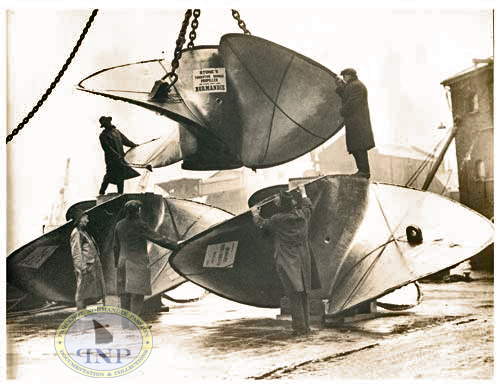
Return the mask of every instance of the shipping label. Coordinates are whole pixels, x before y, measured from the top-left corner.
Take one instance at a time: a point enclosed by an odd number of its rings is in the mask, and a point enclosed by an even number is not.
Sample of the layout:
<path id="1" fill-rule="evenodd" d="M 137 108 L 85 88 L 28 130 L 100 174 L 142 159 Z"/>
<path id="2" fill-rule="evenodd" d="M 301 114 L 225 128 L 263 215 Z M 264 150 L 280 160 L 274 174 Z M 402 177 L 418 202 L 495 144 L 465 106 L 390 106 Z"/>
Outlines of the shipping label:
<path id="1" fill-rule="evenodd" d="M 235 260 L 235 256 L 238 244 L 238 241 L 227 242 L 218 244 L 208 245 L 204 261 L 203 267 L 231 268 L 232 268 Z"/>
<path id="2" fill-rule="evenodd" d="M 205 68 L 203 69 L 199 69 L 193 70 L 193 90 L 198 93 L 217 93 L 226 92 L 226 77 L 225 68 Z"/>

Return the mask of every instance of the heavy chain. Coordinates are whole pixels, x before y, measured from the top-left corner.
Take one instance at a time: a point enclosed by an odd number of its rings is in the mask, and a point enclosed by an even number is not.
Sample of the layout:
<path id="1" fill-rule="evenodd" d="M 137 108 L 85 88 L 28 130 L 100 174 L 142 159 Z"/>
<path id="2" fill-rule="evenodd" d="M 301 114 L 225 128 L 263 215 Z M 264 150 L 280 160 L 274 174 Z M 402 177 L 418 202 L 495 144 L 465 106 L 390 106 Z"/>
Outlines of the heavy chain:
<path id="1" fill-rule="evenodd" d="M 76 54 L 91 25 L 97 14 L 98 9 L 94 9 L 81 34 L 76 44 L 65 63 L 52 83 L 33 108 L 22 121 L 6 138 L 6 143 L 10 142 L 29 121 L 40 108 L 51 93 L 57 84 L 60 80 L 72 61 Z"/>
<path id="2" fill-rule="evenodd" d="M 196 30 L 199 24 L 198 19 L 201 13 L 200 9 L 194 9 L 193 13 L 193 17 L 194 17 L 191 23 L 191 27 L 192 29 L 189 35 L 190 40 L 187 46 L 187 48 L 194 48 L 194 41 L 196 38 Z"/>
<path id="3" fill-rule="evenodd" d="M 232 15 L 235 20 L 237 20 L 238 24 L 239 27 L 243 30 L 244 34 L 251 35 L 251 32 L 246 28 L 246 24 L 245 23 L 240 17 L 239 11 L 232 9 Z"/>
<path id="4" fill-rule="evenodd" d="M 192 10 L 188 9 L 185 13 L 185 15 L 178 38 L 176 41 L 176 47 L 174 51 L 174 57 L 171 63 L 171 71 L 164 76 L 162 80 L 169 78 L 171 83 L 167 86 L 169 90 L 176 82 L 179 76 L 175 73 L 179 65 L 179 61 L 182 55 L 182 48 L 186 40 L 185 37 L 187 28 L 189 24 L 189 21 L 192 15 Z"/>

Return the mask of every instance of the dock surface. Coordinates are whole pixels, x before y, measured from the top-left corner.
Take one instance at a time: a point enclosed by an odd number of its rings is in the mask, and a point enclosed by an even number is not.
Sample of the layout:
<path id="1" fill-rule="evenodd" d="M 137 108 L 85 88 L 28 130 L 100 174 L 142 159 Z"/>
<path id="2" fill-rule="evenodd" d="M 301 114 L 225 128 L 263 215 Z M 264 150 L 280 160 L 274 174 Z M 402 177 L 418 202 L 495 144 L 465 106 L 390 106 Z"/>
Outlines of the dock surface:
<path id="1" fill-rule="evenodd" d="M 196 303 L 178 304 L 167 302 L 170 308 L 169 312 L 143 314 L 143 319 L 152 326 L 154 346 L 150 357 L 138 370 L 121 377 L 114 378 L 112 384 L 125 380 L 129 383 L 158 383 L 166 379 L 169 384 L 204 381 L 244 381 L 248 383 L 265 380 L 310 381 L 386 379 L 494 380 L 494 290 L 493 275 L 472 273 L 473 282 L 422 283 L 423 302 L 409 311 L 391 312 L 379 308 L 376 318 L 348 323 L 332 328 L 325 328 L 318 319 L 312 324 L 313 334 L 299 337 L 291 336 L 290 321 L 276 319 L 280 309 L 263 309 L 238 304 L 211 294 Z M 76 309 L 64 308 L 33 315 L 7 318 L 8 348 L 8 378 L 19 383 L 50 383 L 55 374 L 62 383 L 88 379 L 67 368 L 57 357 L 54 347 L 54 334 L 61 322 Z"/>

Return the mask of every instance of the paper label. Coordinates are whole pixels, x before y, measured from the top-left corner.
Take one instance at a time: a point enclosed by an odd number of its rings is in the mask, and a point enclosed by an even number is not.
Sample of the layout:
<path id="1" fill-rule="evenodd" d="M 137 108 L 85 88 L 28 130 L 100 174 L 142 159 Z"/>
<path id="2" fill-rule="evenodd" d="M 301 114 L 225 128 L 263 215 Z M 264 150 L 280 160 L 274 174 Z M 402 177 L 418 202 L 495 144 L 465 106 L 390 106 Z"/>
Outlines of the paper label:
<path id="1" fill-rule="evenodd" d="M 217 93 L 226 92 L 226 79 L 225 68 L 205 68 L 203 69 L 193 70 L 193 88 L 195 92 L 202 93 Z"/>
<path id="2" fill-rule="evenodd" d="M 34 269 L 39 269 L 45 262 L 55 251 L 59 246 L 57 245 L 50 245 L 48 246 L 41 246 L 37 247 L 29 254 L 20 261 L 19 265 L 27 267 Z"/>
<path id="3" fill-rule="evenodd" d="M 238 241 L 227 242 L 218 244 L 208 245 L 204 261 L 203 267 L 232 268 L 234 263 L 236 251 L 237 249 Z"/>

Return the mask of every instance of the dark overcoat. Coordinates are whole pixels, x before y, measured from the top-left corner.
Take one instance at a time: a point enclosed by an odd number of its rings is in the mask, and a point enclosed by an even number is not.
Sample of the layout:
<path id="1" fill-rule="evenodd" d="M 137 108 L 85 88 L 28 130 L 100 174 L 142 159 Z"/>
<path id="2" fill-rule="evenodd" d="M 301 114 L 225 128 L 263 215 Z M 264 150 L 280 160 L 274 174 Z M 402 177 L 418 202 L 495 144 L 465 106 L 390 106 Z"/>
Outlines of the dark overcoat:
<path id="1" fill-rule="evenodd" d="M 258 227 L 271 231 L 273 237 L 274 255 L 277 270 L 286 292 L 308 292 L 313 289 L 320 289 L 320 280 L 315 259 L 309 244 L 308 230 L 309 222 L 312 212 L 312 205 L 309 198 L 304 198 L 303 203 L 301 208 L 294 208 L 291 212 L 283 213 L 278 213 L 267 219 L 255 215 L 254 221 Z"/>
<path id="2" fill-rule="evenodd" d="M 141 218 L 133 218 L 127 217 L 120 220 L 115 227 L 114 242 L 114 250 L 115 254 L 118 258 L 118 267 L 117 284 L 118 294 L 131 293 L 131 294 L 148 295 L 152 295 L 151 284 L 151 272 L 149 266 L 149 261 L 147 245 L 147 237 L 149 229 L 145 223 Z"/>
<path id="3" fill-rule="evenodd" d="M 344 86 L 339 86 L 336 90 L 337 94 L 341 97 L 342 105 L 340 112 L 344 119 L 346 139 L 347 152 L 352 153 L 359 150 L 368 150 L 375 147 L 375 143 L 371 125 L 368 102 L 367 89 L 364 84 L 355 77 L 353 77 Z"/>
<path id="4" fill-rule="evenodd" d="M 131 141 L 116 128 L 107 128 L 101 132 L 99 139 L 105 155 L 106 171 L 106 175 L 110 183 L 117 184 L 125 180 L 139 176 L 140 174 L 135 170 L 126 164 L 124 157 L 125 153 L 123 147 L 124 145 L 130 147 L 136 147 L 135 143 Z"/>
<path id="5" fill-rule="evenodd" d="M 98 247 L 95 241 L 87 231 L 76 226 L 72 231 L 70 237 L 70 244 L 76 279 L 76 291 L 75 300 L 80 300 L 94 298 L 102 298 L 105 294 L 105 285 Z"/>

